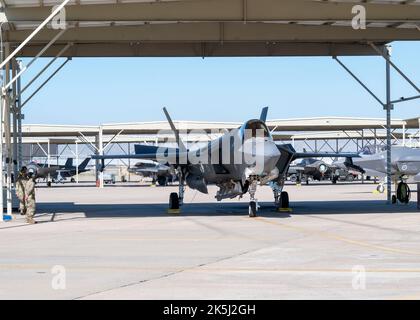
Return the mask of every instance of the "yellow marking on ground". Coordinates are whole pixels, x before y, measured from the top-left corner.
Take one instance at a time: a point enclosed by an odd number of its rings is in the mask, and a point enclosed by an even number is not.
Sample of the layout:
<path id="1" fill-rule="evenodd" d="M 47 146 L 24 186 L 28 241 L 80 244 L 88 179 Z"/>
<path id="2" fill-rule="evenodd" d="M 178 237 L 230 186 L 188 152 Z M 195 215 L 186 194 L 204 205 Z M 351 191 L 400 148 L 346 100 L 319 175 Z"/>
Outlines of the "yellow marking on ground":
<path id="1" fill-rule="evenodd" d="M 390 252 L 402 254 L 406 254 L 420 256 L 420 252 L 410 250 L 394 248 L 378 245 L 373 244 L 359 240 L 355 240 L 343 237 L 332 233 L 321 231 L 317 231 L 302 227 L 294 226 L 289 224 L 285 224 L 259 217 L 256 217 L 257 220 L 262 222 L 280 226 L 289 229 L 300 232 L 305 234 L 314 235 L 320 236 L 326 238 L 333 239 L 351 244 L 380 250 Z"/>

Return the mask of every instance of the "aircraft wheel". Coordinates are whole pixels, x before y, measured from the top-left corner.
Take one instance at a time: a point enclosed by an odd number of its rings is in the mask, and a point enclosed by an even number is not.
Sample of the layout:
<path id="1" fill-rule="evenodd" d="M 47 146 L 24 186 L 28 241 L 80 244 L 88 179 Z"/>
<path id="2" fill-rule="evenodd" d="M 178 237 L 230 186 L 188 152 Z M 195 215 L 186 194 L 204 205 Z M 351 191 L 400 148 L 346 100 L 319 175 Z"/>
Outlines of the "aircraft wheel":
<path id="1" fill-rule="evenodd" d="M 52 186 L 52 182 L 50 181 L 48 181 L 47 184 L 48 187 L 51 187 Z"/>
<path id="2" fill-rule="evenodd" d="M 393 194 L 391 200 L 392 204 L 396 204 L 397 202 L 397 197 L 394 195 Z"/>
<path id="3" fill-rule="evenodd" d="M 411 192 L 409 187 L 407 183 L 403 182 L 401 182 L 398 184 L 397 191 L 397 198 L 401 203 L 405 203 L 406 205 L 410 200 Z"/>
<path id="4" fill-rule="evenodd" d="M 254 201 L 250 201 L 249 204 L 249 217 L 256 217 L 257 209 L 257 203 Z"/>
<path id="5" fill-rule="evenodd" d="M 170 194 L 169 203 L 169 209 L 174 209 L 176 210 L 180 208 L 180 204 L 178 194 L 174 192 Z"/>
<path id="6" fill-rule="evenodd" d="M 167 181 L 166 177 L 159 177 L 157 180 L 158 184 L 161 186 L 165 186 L 167 185 Z"/>
<path id="7" fill-rule="evenodd" d="M 72 177 L 70 181 L 73 183 L 77 181 L 73 178 Z"/>
<path id="8" fill-rule="evenodd" d="M 383 184 L 379 184 L 376 189 L 379 193 L 384 193 L 385 189 L 384 185 Z"/>
<path id="9" fill-rule="evenodd" d="M 346 176 L 346 181 L 351 182 L 355 181 L 354 180 L 354 176 L 350 174 Z"/>
<path id="10" fill-rule="evenodd" d="M 289 197 L 287 192 L 286 191 L 282 191 L 284 192 L 281 192 L 280 197 L 281 208 L 289 208 Z"/>

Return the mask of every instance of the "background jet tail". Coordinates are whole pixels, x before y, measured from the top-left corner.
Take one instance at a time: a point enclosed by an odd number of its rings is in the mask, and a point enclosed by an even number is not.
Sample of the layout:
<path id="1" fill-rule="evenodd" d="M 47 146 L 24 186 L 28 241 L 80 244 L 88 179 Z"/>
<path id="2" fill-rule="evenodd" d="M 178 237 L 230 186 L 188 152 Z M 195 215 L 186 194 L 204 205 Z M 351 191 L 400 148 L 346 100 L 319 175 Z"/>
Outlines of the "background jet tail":
<path id="1" fill-rule="evenodd" d="M 73 167 L 73 158 L 68 158 L 64 166 L 65 168 L 69 168 Z"/>
<path id="2" fill-rule="evenodd" d="M 80 170 L 84 170 L 87 166 L 91 159 L 92 158 L 86 158 L 78 167 L 79 172 Z"/>
<path id="3" fill-rule="evenodd" d="M 265 123 L 267 119 L 268 109 L 268 107 L 264 107 L 262 110 L 260 117 L 260 120 L 264 122 Z"/>
<path id="4" fill-rule="evenodd" d="M 163 108 L 164 113 L 171 128 L 175 135 L 176 141 L 181 152 L 186 152 L 187 150 L 181 139 L 179 134 L 179 130 L 177 130 L 166 108 Z"/>
<path id="5" fill-rule="evenodd" d="M 359 172 L 363 174 L 365 173 L 365 170 L 361 167 L 357 165 L 354 164 L 353 161 L 352 157 L 346 157 L 345 162 L 344 160 L 344 165 L 345 165 L 347 169 L 351 169 Z"/>

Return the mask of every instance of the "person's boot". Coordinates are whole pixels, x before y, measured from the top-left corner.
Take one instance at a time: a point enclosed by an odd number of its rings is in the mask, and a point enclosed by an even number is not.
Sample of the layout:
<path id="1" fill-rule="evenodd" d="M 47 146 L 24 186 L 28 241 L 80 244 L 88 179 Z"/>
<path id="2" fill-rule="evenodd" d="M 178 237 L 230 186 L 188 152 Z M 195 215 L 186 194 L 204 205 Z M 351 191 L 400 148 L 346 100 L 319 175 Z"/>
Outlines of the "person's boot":
<path id="1" fill-rule="evenodd" d="M 26 219 L 27 223 L 30 224 L 36 224 L 37 222 L 31 217 L 30 217 Z"/>

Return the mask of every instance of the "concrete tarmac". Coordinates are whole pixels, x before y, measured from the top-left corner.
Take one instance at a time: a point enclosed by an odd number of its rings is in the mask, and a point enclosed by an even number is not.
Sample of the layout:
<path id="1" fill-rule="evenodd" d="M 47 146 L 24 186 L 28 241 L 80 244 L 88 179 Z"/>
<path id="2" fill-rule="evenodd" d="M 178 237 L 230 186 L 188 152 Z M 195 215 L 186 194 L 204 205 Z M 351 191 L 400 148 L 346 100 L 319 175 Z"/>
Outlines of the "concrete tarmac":
<path id="1" fill-rule="evenodd" d="M 26 225 L 22 216 L 15 216 L 14 221 L 0 224 L 0 299 L 420 299 L 420 214 L 415 204 L 386 206 L 385 195 L 372 193 L 375 188 L 373 184 L 339 184 L 335 186 L 326 183 L 299 187 L 290 185 L 285 188 L 290 194 L 292 212 L 276 212 L 272 203 L 272 191 L 267 187 L 260 187 L 257 194 L 261 207 L 257 218 L 248 218 L 248 195 L 240 200 L 231 200 L 218 203 L 214 198 L 216 187 L 210 187 L 208 196 L 187 189 L 185 204 L 180 215 L 168 215 L 167 210 L 168 193 L 177 191 L 177 187 L 153 187 L 134 185 L 108 186 L 102 190 L 89 186 L 66 185 L 53 188 L 37 188 L 37 225 Z"/>

